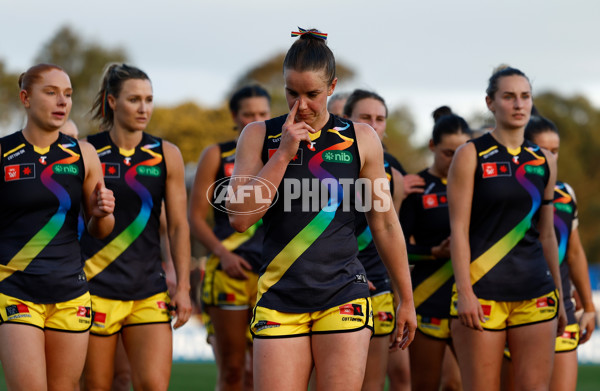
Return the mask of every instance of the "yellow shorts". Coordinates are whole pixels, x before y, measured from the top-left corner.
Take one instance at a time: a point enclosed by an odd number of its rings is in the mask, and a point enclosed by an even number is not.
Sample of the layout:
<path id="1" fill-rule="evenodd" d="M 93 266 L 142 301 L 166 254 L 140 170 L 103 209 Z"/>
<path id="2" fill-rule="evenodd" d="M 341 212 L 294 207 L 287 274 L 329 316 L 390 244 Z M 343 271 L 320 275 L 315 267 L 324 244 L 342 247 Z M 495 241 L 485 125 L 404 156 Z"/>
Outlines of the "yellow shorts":
<path id="1" fill-rule="evenodd" d="M 478 299 L 482 307 L 486 321 L 482 323 L 482 327 L 487 330 L 503 330 L 507 328 L 543 322 L 552 320 L 557 316 L 558 310 L 559 300 L 557 291 L 553 291 L 540 297 L 526 300 L 513 302 Z M 453 291 L 450 313 L 451 317 L 457 317 L 457 293 L 454 286 Z"/>
<path id="2" fill-rule="evenodd" d="M 103 298 L 92 294 L 93 321 L 91 333 L 100 336 L 109 336 L 120 332 L 123 327 L 138 325 L 160 323 L 170 323 L 171 319 L 168 307 L 170 300 L 168 292 L 162 292 L 145 299 L 126 301 Z"/>
<path id="3" fill-rule="evenodd" d="M 360 298 L 327 310 L 308 313 L 286 313 L 258 306 L 255 307 L 250 329 L 254 338 L 285 337 L 295 337 L 321 333 L 348 332 L 358 331 L 366 327 L 373 331 L 373 315 L 370 298 Z"/>
<path id="4" fill-rule="evenodd" d="M 417 328 L 419 331 L 427 336 L 438 339 L 447 340 L 451 338 L 450 327 L 450 318 L 439 318 L 428 316 L 423 316 L 417 313 Z"/>
<path id="5" fill-rule="evenodd" d="M 249 271 L 245 271 L 249 279 L 244 280 L 240 280 L 229 277 L 224 271 L 218 268 L 221 260 L 212 254 L 207 261 L 202 290 L 202 300 L 205 305 L 214 306 L 218 306 L 222 308 L 239 309 L 249 309 L 254 307 L 256 303 L 258 280 L 258 274 Z"/>
<path id="6" fill-rule="evenodd" d="M 1 323 L 16 323 L 30 325 L 42 329 L 73 332 L 85 332 L 90 329 L 92 316 L 91 309 L 91 301 L 89 291 L 77 298 L 64 302 L 49 304 L 38 304 L 28 301 L 22 300 L 2 294 L 0 294 L 0 319 Z"/>
<path id="7" fill-rule="evenodd" d="M 580 328 L 578 323 L 574 323 L 566 326 L 565 330 L 562 335 L 556 338 L 555 349 L 555 353 L 560 353 L 573 351 L 577 349 L 579 342 L 579 336 Z M 504 352 L 504 357 L 511 359 L 510 350 L 506 346 Z"/>
<path id="8" fill-rule="evenodd" d="M 378 337 L 390 335 L 394 331 L 395 325 L 395 309 L 393 300 L 394 298 L 392 292 L 384 292 L 372 297 L 371 298 L 373 309 L 374 331 L 374 337 Z"/>
<path id="9" fill-rule="evenodd" d="M 566 326 L 565 330 L 562 335 L 556 338 L 555 351 L 556 353 L 565 352 L 569 352 L 577 349 L 579 342 L 580 331 L 580 327 L 578 323 L 574 323 Z"/>

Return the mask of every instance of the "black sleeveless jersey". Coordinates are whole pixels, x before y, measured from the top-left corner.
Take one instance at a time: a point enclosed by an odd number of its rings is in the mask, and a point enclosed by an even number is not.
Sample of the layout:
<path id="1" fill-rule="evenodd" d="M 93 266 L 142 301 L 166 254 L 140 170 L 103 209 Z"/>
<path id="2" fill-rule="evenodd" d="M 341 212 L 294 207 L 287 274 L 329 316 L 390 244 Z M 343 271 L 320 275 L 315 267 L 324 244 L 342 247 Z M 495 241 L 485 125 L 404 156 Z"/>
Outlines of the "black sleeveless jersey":
<path id="1" fill-rule="evenodd" d="M 358 298 L 370 297 L 364 269 L 357 257 L 358 249 L 355 234 L 355 185 L 361 166 L 353 123 L 332 115 L 325 127 L 311 137 L 311 145 L 302 141 L 296 156 L 290 161 L 278 191 L 278 198 L 264 216 L 265 236 L 263 251 L 264 263 L 258 285 L 258 305 L 283 312 L 302 313 L 324 310 Z M 267 121 L 262 157 L 265 164 L 279 146 L 282 126 L 286 119 L 286 115 Z"/>
<path id="2" fill-rule="evenodd" d="M 563 301 L 568 319 L 568 324 L 576 323 L 575 312 L 575 307 L 572 300 L 571 289 L 571 281 L 569 275 L 569 268 L 567 260 L 567 253 L 570 235 L 572 230 L 576 228 L 578 223 L 577 210 L 575 195 L 571 187 L 566 183 L 557 181 L 555 188 L 554 199 L 553 203 L 554 207 L 554 227 L 558 242 L 559 260 L 563 292 Z"/>
<path id="3" fill-rule="evenodd" d="M 392 155 L 386 151 L 385 146 L 384 147 L 384 156 L 385 160 L 389 163 L 391 167 L 399 171 L 403 176 L 408 174 L 404 168 L 400 162 Z"/>
<path id="4" fill-rule="evenodd" d="M 113 191 L 116 200 L 114 212 L 115 226 L 111 234 L 106 238 L 101 240 L 91 237 L 87 232 L 83 233 L 81 240 L 85 261 L 84 270 L 90 285 L 91 294 L 115 300 L 139 300 L 167 290 L 165 275 L 161 266 L 160 236 L 159 232 L 161 208 L 165 193 L 166 174 L 166 165 L 164 161 L 162 140 L 144 133 L 141 142 L 131 151 L 122 150 L 111 141 L 110 134 L 106 131 L 88 137 L 88 141 L 95 147 L 102 164 L 106 186 Z"/>
<path id="5" fill-rule="evenodd" d="M 516 151 L 510 151 L 504 146 L 500 144 L 489 133 L 469 142 L 474 142 L 477 153 L 477 165 L 475 174 L 470 227 L 471 267 L 471 280 L 475 294 L 480 298 L 499 301 L 517 301 L 531 299 L 545 294 L 556 288 L 543 253 L 536 225 L 539 219 L 539 211 L 545 187 L 549 179 L 549 168 L 543 153 L 537 145 L 526 140 Z"/>
<path id="6" fill-rule="evenodd" d="M 415 265 L 411 273 L 415 306 L 418 313 L 424 316 L 433 316 L 443 318 L 449 318 L 452 285 L 454 282 L 453 271 L 450 259 L 437 259 L 431 255 L 431 249 L 439 244 L 450 236 L 450 226 L 446 188 L 446 181 L 431 174 L 425 169 L 417 174 L 425 180 L 424 193 L 420 194 L 415 193 L 411 194 L 404 200 L 400 213 L 400 219 L 407 245 L 409 261 Z"/>
<path id="7" fill-rule="evenodd" d="M 78 141 L 59 132 L 58 140 L 43 150 L 29 144 L 20 131 L 0 139 L 1 154 L 0 161 L 3 176 L 0 182 L 0 284 L 0 293 L 41 304 L 63 302 L 78 297 L 87 292 L 88 288 L 82 269 L 82 260 L 77 234 L 77 227 L 82 199 L 82 190 L 85 174 L 85 167 Z"/>
<path id="8" fill-rule="evenodd" d="M 212 200 L 214 215 L 214 226 L 213 231 L 215 235 L 222 243 L 226 249 L 235 253 L 241 256 L 251 264 L 253 272 L 258 273 L 262 264 L 261 260 L 262 244 L 264 237 L 264 230 L 261 220 L 243 233 L 239 233 L 231 227 L 225 207 L 225 203 L 226 197 L 222 197 L 220 191 L 225 192 L 229 183 L 228 179 L 233 173 L 237 141 L 230 141 L 218 144 L 220 151 L 221 160 L 216 180 L 219 185 L 215 189 Z"/>
<path id="9" fill-rule="evenodd" d="M 387 292 L 392 290 L 391 285 L 387 271 L 377 251 L 365 214 L 357 211 L 356 218 L 356 229 L 355 231 L 358 243 L 359 252 L 358 257 L 366 271 L 367 277 L 374 285 L 376 289 L 371 291 L 371 295 L 376 295 L 383 292 Z M 388 159 L 391 155 L 384 152 L 384 167 L 387 177 L 390 182 L 390 192 L 393 196 L 394 186 L 392 167 Z"/>

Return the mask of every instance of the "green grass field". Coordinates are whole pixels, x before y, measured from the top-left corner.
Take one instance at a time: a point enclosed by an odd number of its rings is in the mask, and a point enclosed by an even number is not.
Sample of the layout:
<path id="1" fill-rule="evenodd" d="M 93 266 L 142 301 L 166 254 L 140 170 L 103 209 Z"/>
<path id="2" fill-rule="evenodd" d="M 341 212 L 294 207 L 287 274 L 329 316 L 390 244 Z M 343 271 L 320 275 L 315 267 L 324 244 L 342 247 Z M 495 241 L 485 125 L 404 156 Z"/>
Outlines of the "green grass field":
<path id="1" fill-rule="evenodd" d="M 216 382 L 216 367 L 214 363 L 174 363 L 172 371 L 172 375 L 169 390 L 176 391 L 214 391 Z M 600 390 L 600 365 L 581 365 L 579 368 L 578 383 L 577 391 L 596 391 Z M 4 382 L 4 374 L 0 369 L 0 391 L 6 390 L 6 386 Z"/>

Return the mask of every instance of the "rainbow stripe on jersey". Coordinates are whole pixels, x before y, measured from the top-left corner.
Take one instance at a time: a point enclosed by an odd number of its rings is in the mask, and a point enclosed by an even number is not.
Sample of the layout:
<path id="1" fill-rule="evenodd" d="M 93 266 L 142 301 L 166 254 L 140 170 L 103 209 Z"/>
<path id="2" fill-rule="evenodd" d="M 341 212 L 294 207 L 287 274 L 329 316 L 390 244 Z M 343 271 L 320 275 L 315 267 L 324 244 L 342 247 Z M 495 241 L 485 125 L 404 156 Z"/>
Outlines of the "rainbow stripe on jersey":
<path id="1" fill-rule="evenodd" d="M 136 218 L 117 236 L 93 256 L 86 261 L 84 268 L 88 281 L 92 279 L 123 253 L 140 235 L 146 227 L 154 204 L 150 192 L 136 179 L 139 167 L 146 166 L 155 166 L 161 163 L 163 159 L 162 155 L 151 150 L 161 145 L 160 142 L 156 141 L 151 144 L 147 144 L 139 149 L 151 155 L 151 158 L 136 164 L 127 170 L 125 177 L 125 181 L 130 188 L 138 195 L 141 201 L 141 208 Z"/>
<path id="2" fill-rule="evenodd" d="M 49 220 L 24 246 L 6 265 L 0 265 L 0 281 L 2 281 L 11 275 L 16 271 L 23 271 L 54 238 L 58 233 L 64 224 L 66 215 L 71 206 L 71 199 L 69 193 L 57 182 L 52 177 L 56 165 L 63 165 L 72 164 L 80 160 L 81 155 L 69 149 L 76 146 L 76 142 L 66 144 L 58 144 L 59 148 L 70 155 L 49 165 L 42 171 L 41 178 L 43 185 L 55 195 L 59 202 L 58 208 L 56 212 Z"/>
<path id="3" fill-rule="evenodd" d="M 328 151 L 346 150 L 353 144 L 355 140 L 340 133 L 350 127 L 350 123 L 345 123 L 345 127 L 335 127 L 326 131 L 336 134 L 342 141 L 327 148 L 319 152 L 310 159 L 308 163 L 309 170 L 321 183 L 328 178 L 327 187 L 330 195 L 327 204 L 275 257 L 269 264 L 265 272 L 259 280 L 258 295 L 257 301 L 278 281 L 278 277 L 283 275 L 300 255 L 306 251 L 319 237 L 326 229 L 333 220 L 338 209 L 342 202 L 344 196 L 343 192 L 343 188 L 336 177 L 320 166 L 324 161 L 322 154 Z M 337 192 L 332 189 L 337 186 Z"/>

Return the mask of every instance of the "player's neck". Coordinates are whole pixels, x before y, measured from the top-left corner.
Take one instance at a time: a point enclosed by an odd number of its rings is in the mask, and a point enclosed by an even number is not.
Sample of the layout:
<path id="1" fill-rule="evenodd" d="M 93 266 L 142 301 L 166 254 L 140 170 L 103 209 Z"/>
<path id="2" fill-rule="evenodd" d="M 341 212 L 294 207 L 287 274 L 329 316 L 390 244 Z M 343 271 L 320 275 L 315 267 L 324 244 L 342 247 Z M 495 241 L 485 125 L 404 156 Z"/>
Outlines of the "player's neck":
<path id="1" fill-rule="evenodd" d="M 22 133 L 27 142 L 37 147 L 45 148 L 53 144 L 58 139 L 59 135 L 58 129 L 53 131 L 40 129 L 29 124 L 23 129 Z"/>
<path id="2" fill-rule="evenodd" d="M 499 143 L 507 148 L 511 149 L 515 149 L 520 148 L 524 141 L 524 128 L 512 129 L 507 129 L 496 127 L 491 133 L 492 137 Z"/>
<path id="3" fill-rule="evenodd" d="M 111 138 L 115 145 L 122 149 L 129 150 L 133 149 L 141 142 L 143 135 L 143 131 L 129 131 L 115 127 L 113 127 L 109 132 Z"/>

